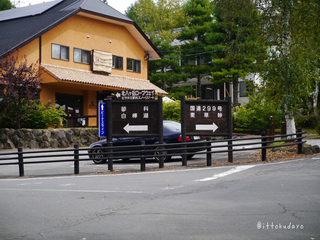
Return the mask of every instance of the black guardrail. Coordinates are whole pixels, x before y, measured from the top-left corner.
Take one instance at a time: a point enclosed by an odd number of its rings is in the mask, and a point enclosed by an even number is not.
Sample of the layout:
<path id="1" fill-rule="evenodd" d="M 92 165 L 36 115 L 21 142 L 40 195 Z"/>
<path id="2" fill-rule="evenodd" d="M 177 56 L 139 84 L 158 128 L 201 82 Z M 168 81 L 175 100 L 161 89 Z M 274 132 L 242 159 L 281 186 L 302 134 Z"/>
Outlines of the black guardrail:
<path id="1" fill-rule="evenodd" d="M 116 146 L 112 146 L 97 148 L 103 151 L 103 159 L 108 160 L 108 170 L 113 171 L 113 160 L 120 159 L 127 159 L 129 153 L 131 158 L 140 158 L 141 171 L 146 171 L 146 159 L 154 158 L 156 152 L 158 157 L 178 156 L 198 154 L 206 154 L 207 167 L 212 165 L 212 154 L 217 153 L 229 152 L 228 157 L 228 162 L 233 162 L 233 152 L 239 151 L 256 150 L 261 150 L 261 160 L 264 161 L 267 159 L 267 148 L 283 147 L 293 145 L 297 145 L 297 153 L 302 154 L 302 144 L 305 143 L 303 134 L 307 133 L 298 128 L 298 132 L 294 134 L 267 136 L 264 131 L 259 137 L 231 139 L 213 140 L 208 136 L 205 141 L 201 141 L 201 146 L 199 146 L 199 142 L 189 142 L 169 144 L 157 144 L 147 145 L 142 141 L 140 145 L 120 147 Z M 74 174 L 79 174 L 80 172 L 79 162 L 91 160 L 92 157 L 102 153 L 90 153 L 91 157 L 89 157 L 88 151 L 92 150 L 92 148 L 80 148 L 76 144 L 74 148 L 64 149 L 56 149 L 34 150 L 23 151 L 23 148 L 18 148 L 18 152 L 4 153 L 0 153 L 0 165 L 18 165 L 20 177 L 24 176 L 24 165 L 29 164 L 39 164 L 61 162 L 74 162 Z M 253 147 L 249 149 L 241 148 L 235 149 L 235 147 L 245 146 L 248 145 L 257 145 L 257 147 Z M 269 144 L 277 142 L 286 142 L 284 144 L 273 146 Z M 256 142 L 244 143 L 240 142 L 246 140 L 257 140 Z M 203 150 L 200 152 L 190 153 L 190 150 Z M 227 147 L 227 150 L 216 150 L 222 147 Z M 228 144 L 215 145 L 211 145 L 214 143 L 226 143 Z M 163 164 L 159 162 L 159 168 L 164 168 Z M 125 148 L 126 155 L 121 155 L 121 154 Z M 58 160 L 52 158 L 62 158 Z M 185 162 L 181 164 L 185 167 Z M 115 152 L 117 156 L 113 156 Z"/>

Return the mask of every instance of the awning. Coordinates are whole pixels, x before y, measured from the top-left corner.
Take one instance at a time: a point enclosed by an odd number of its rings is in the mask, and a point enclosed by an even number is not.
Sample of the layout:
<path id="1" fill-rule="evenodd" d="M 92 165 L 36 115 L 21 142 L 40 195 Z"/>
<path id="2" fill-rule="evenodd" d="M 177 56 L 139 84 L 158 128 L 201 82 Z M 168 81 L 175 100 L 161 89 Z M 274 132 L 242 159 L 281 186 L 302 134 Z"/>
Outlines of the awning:
<path id="1" fill-rule="evenodd" d="M 155 90 L 156 93 L 163 95 L 168 95 L 168 93 L 150 82 L 149 80 L 140 79 L 121 76 L 110 74 L 111 75 L 106 75 L 94 73 L 90 71 L 82 70 L 71 68 L 58 66 L 54 65 L 44 64 L 42 62 L 41 66 L 44 70 L 52 76 L 59 81 L 65 81 L 85 84 L 96 85 L 115 88 L 119 88 L 129 90 Z"/>

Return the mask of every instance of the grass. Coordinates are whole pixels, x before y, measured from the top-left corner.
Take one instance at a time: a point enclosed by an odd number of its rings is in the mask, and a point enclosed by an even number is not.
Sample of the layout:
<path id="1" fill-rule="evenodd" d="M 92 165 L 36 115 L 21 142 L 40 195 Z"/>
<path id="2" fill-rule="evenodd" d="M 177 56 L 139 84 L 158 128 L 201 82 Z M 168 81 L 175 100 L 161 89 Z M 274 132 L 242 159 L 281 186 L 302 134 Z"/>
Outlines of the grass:
<path id="1" fill-rule="evenodd" d="M 307 138 L 318 139 L 320 139 L 320 135 L 317 133 L 315 129 L 302 129 L 302 131 L 306 131 L 307 132 L 306 134 Z"/>

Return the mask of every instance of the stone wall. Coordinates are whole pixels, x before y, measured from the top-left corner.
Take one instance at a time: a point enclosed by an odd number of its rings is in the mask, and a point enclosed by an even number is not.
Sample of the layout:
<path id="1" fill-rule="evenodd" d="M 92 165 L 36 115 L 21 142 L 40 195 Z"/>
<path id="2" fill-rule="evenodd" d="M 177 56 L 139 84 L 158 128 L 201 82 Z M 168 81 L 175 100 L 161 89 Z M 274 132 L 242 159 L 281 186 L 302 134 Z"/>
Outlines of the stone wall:
<path id="1" fill-rule="evenodd" d="M 18 129 L 18 130 L 6 128 L 4 129 L 0 129 L 0 150 L 3 149 L 27 148 L 33 149 L 42 148 L 62 148 L 73 147 L 76 143 L 80 146 L 88 146 L 92 143 L 102 139 L 98 137 L 98 129 L 88 128 L 61 129 L 40 130 L 38 129 Z"/>

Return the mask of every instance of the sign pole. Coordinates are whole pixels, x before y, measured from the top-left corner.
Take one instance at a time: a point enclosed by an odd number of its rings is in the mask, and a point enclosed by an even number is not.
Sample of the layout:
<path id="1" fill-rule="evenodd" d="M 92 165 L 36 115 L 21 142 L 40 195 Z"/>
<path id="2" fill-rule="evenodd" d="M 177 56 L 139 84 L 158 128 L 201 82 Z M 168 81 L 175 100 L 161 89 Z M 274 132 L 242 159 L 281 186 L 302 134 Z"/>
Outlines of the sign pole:
<path id="1" fill-rule="evenodd" d="M 112 139 L 112 104 L 111 99 L 107 99 L 107 103 L 106 105 L 107 109 L 106 113 L 107 125 L 107 145 L 109 149 L 108 150 L 108 169 L 109 171 L 113 171 L 113 157 L 112 148 L 113 144 Z"/>
<path id="2" fill-rule="evenodd" d="M 163 111 L 162 96 L 158 96 L 158 128 L 159 140 L 159 144 L 163 144 Z M 159 168 L 164 168 L 164 157 L 162 156 L 160 157 L 159 158 Z M 165 152 L 160 152 L 161 155 L 165 154 L 163 153 Z"/>
<path id="3" fill-rule="evenodd" d="M 181 131 L 182 143 L 186 143 L 186 113 L 185 100 L 185 96 L 181 96 L 180 98 L 181 102 Z M 183 145 L 181 146 L 183 150 L 182 151 L 182 166 L 187 166 L 187 161 L 186 148 L 185 150 L 186 146 L 185 144 L 181 144 Z"/>
<path id="4" fill-rule="evenodd" d="M 233 161 L 233 149 L 232 144 L 233 146 L 232 135 L 232 122 L 231 105 L 231 99 L 232 98 L 228 97 L 226 98 L 228 102 L 227 107 L 227 112 L 228 130 L 228 140 L 229 138 L 228 145 L 228 162 L 232 163 Z"/>

